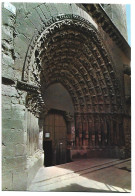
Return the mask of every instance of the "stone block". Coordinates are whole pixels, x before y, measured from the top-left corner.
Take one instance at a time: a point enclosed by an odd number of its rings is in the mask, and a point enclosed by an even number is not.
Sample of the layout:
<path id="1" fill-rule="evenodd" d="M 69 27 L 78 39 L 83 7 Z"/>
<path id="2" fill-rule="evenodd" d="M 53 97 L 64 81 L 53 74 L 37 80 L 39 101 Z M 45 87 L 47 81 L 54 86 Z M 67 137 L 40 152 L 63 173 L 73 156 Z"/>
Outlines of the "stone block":
<path id="1" fill-rule="evenodd" d="M 5 96 L 3 94 L 2 99 L 2 105 L 3 107 L 5 103 L 6 106 L 7 104 L 10 105 L 11 103 L 11 97 Z M 7 109 L 11 108 L 12 107 L 7 107 Z"/>
<path id="2" fill-rule="evenodd" d="M 25 43 L 28 44 L 30 43 L 30 40 L 32 36 L 31 33 L 31 29 L 30 31 L 31 27 L 30 29 L 31 25 L 30 27 L 28 23 L 27 25 L 25 18 L 24 17 L 22 21 L 22 17 L 20 18 L 18 18 L 17 25 L 17 29 L 16 27 L 19 36 L 20 35 L 21 35 L 21 39 L 24 40 Z M 36 29 L 34 27 L 33 25 L 33 29 Z M 21 46 L 20 43 L 19 45 Z"/>
<path id="3" fill-rule="evenodd" d="M 29 15 L 29 19 L 33 25 L 34 26 L 38 29 L 40 29 L 42 25 L 42 22 L 37 12 L 35 11 L 37 10 L 33 10 L 31 14 Z"/>
<path id="4" fill-rule="evenodd" d="M 5 65 L 9 66 L 13 66 L 14 62 L 14 60 L 11 54 L 12 53 L 4 54 L 3 52 L 2 57 L 2 65 L 4 66 Z"/>
<path id="5" fill-rule="evenodd" d="M 5 146 L 9 147 L 9 145 L 13 145 L 12 144 L 14 145 L 19 144 L 26 144 L 26 140 L 24 134 L 25 132 L 22 130 L 9 129 L 5 129 L 4 131 L 3 129 L 2 137 L 2 141 Z"/>
<path id="6" fill-rule="evenodd" d="M 44 14 L 43 12 L 40 7 L 41 7 L 42 3 L 39 7 L 36 7 L 36 10 L 39 15 L 44 22 L 46 21 L 45 14 L 44 16 L 45 12 Z"/>
<path id="7" fill-rule="evenodd" d="M 13 41 L 13 30 L 8 26 L 2 25 L 2 40 L 6 40 L 10 42 L 11 44 Z"/>
<path id="8" fill-rule="evenodd" d="M 9 171 L 9 172 L 13 171 L 17 171 L 17 172 L 25 170 L 26 166 L 26 157 L 24 156 L 18 156 L 14 157 L 7 157 L 2 159 L 2 166 L 3 172 Z"/>
<path id="9" fill-rule="evenodd" d="M 8 119 L 3 119 L 2 124 L 2 128 L 5 129 L 14 129 L 21 130 L 19 129 L 24 130 L 25 130 L 25 129 L 26 125 L 25 127 L 26 122 L 23 120 L 16 120 L 12 119 L 6 120 Z"/>
<path id="10" fill-rule="evenodd" d="M 36 31 L 37 31 L 35 27 L 31 22 L 29 18 L 26 18 L 25 21 L 27 23 L 28 27 L 28 32 L 25 32 L 28 34 L 26 34 L 29 39 L 33 38 L 32 37 L 32 35 L 34 35 Z"/>
<path id="11" fill-rule="evenodd" d="M 8 78 L 12 80 L 14 79 L 14 71 L 12 67 L 6 65 L 2 65 L 2 77 Z"/>
<path id="12" fill-rule="evenodd" d="M 6 109 L 4 108 L 6 107 L 2 106 L 2 119 L 8 119 L 6 120 L 11 119 L 11 115 L 12 115 L 11 109 Z M 7 108 L 7 106 L 10 107 L 8 105 L 5 105 Z"/>
<path id="13" fill-rule="evenodd" d="M 19 98 L 15 97 L 12 97 L 11 101 L 12 105 L 15 104 L 19 104 Z"/>
<path id="14" fill-rule="evenodd" d="M 25 3 L 26 8 L 27 12 L 30 12 L 35 8 L 40 5 L 42 4 L 38 3 Z"/>
<path id="15" fill-rule="evenodd" d="M 12 104 L 12 119 L 25 120 L 25 106 L 24 105 L 16 104 Z"/>
<path id="16" fill-rule="evenodd" d="M 62 3 L 63 11 L 65 14 L 72 14 L 72 9 L 71 5 L 73 4 L 64 3 L 63 5 Z"/>
<path id="17" fill-rule="evenodd" d="M 77 15 L 79 12 L 79 7 L 75 4 L 71 4 L 72 12 L 73 14 Z"/>
<path id="18" fill-rule="evenodd" d="M 14 48 L 13 47 L 13 43 L 12 43 L 7 40 L 2 40 L 2 48 L 5 54 L 7 50 L 7 55 L 10 50 L 12 52 Z"/>
<path id="19" fill-rule="evenodd" d="M 2 190 L 4 191 L 8 191 L 12 190 L 12 173 L 10 172 L 5 172 L 7 173 L 3 173 L 2 176 Z"/>
<path id="20" fill-rule="evenodd" d="M 51 14 L 53 17 L 58 15 L 58 11 L 56 6 L 55 5 L 57 4 L 53 3 L 49 3 L 48 6 L 49 4 L 49 10 Z"/>
<path id="21" fill-rule="evenodd" d="M 22 55 L 21 53 L 21 57 L 18 52 L 18 54 L 16 60 L 15 58 L 14 67 L 14 71 L 15 69 L 14 73 L 15 79 L 21 80 L 23 67 L 24 61 L 26 54 L 25 52 L 27 51 L 24 51 Z M 17 53 L 16 47 L 15 50 Z"/>
<path id="22" fill-rule="evenodd" d="M 23 169 L 21 172 L 14 172 L 13 175 L 13 191 L 26 191 L 27 189 L 27 171 L 26 173 Z"/>
<path id="23" fill-rule="evenodd" d="M 22 71 L 15 69 L 14 70 L 14 79 L 17 80 L 21 80 L 22 76 Z M 22 66 L 22 61 L 21 64 Z M 22 68 L 23 70 L 23 65 Z"/>
<path id="24" fill-rule="evenodd" d="M 46 4 L 42 4 L 40 7 L 40 8 L 44 14 L 46 19 L 49 20 L 47 19 L 51 18 L 51 14 L 49 8 L 49 4 L 47 2 Z"/>
<path id="25" fill-rule="evenodd" d="M 70 5 L 71 4 L 61 3 L 57 3 L 59 4 L 55 4 L 55 6 L 57 10 L 58 14 L 72 14 L 72 9 Z M 49 10 L 51 11 L 51 14 L 55 15 L 55 12 L 53 13 L 52 14 L 53 10 Z"/>
<path id="26" fill-rule="evenodd" d="M 23 144 L 17 144 L 15 147 L 15 155 L 18 156 L 26 155 L 26 146 Z"/>
<path id="27" fill-rule="evenodd" d="M 55 7 L 57 11 L 58 15 L 63 13 L 63 9 L 61 3 L 57 3 L 59 4 L 54 4 Z"/>
<path id="28" fill-rule="evenodd" d="M 4 8 L 2 10 L 2 24 L 6 25 L 10 25 L 8 26 L 13 27 L 14 25 L 15 19 L 15 15 L 11 12 Z"/>
<path id="29" fill-rule="evenodd" d="M 72 14 L 72 9 L 71 4 L 67 3 L 65 5 L 67 10 L 69 14 Z"/>
<path id="30" fill-rule="evenodd" d="M 4 145 L 2 145 L 2 155 L 4 159 L 6 157 L 11 158 L 15 156 L 15 146 L 10 140 L 10 143 L 6 142 L 9 144 L 5 145 L 4 141 L 2 142 Z"/>
<path id="31" fill-rule="evenodd" d="M 29 43 L 27 38 L 23 35 L 21 34 L 19 34 L 15 37 L 14 42 L 15 50 L 18 54 L 19 53 L 20 56 L 24 57 L 26 55 Z"/>
<path id="32" fill-rule="evenodd" d="M 19 98 L 18 92 L 17 91 L 15 87 L 8 86 L 3 84 L 2 87 L 2 95 L 12 97 L 18 97 Z"/>
<path id="33" fill-rule="evenodd" d="M 20 10 L 21 12 L 24 7 L 24 3 L 18 2 L 20 3 L 16 3 L 12 2 L 12 4 L 16 7 L 17 13 L 18 14 L 19 14 Z"/>

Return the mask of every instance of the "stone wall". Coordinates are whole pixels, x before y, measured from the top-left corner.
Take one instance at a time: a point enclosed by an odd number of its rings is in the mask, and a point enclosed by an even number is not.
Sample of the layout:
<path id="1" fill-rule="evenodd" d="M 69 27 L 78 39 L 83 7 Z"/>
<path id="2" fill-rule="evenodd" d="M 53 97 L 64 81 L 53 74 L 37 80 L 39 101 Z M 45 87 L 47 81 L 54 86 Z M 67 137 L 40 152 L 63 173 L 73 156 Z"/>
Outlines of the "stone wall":
<path id="1" fill-rule="evenodd" d="M 24 92 L 19 92 L 14 86 L 6 85 L 2 84 L 2 96 L 3 94 L 2 101 L 2 127 L 3 131 L 2 136 L 2 160 L 3 182 L 3 189 L 6 190 L 16 190 L 18 185 L 18 176 L 20 177 L 21 183 L 20 190 L 22 189 L 26 189 L 25 180 L 26 182 L 26 176 L 27 176 L 25 172 L 26 164 L 26 155 L 27 157 L 26 144 L 27 139 L 26 130 L 27 132 L 26 125 L 26 119 L 25 110 L 26 110 L 24 105 L 25 99 L 24 100 L 25 94 Z M 20 170 L 20 168 L 23 172 L 23 174 Z M 21 172 L 21 176 L 20 173 Z"/>
<path id="2" fill-rule="evenodd" d="M 52 17 L 61 14 L 76 14 L 80 15 L 90 21 L 96 26 L 94 22 L 88 14 L 84 12 L 74 4 L 50 4 L 28 3 L 11 3 L 16 9 L 16 14 L 4 8 L 4 4 L 2 4 L 2 74 L 3 90 L 2 94 L 3 98 L 2 100 L 3 110 L 2 115 L 3 121 L 2 125 L 3 133 L 3 141 L 2 145 L 3 151 L 2 158 L 3 156 L 3 190 L 26 190 L 32 179 L 36 173 L 37 169 L 43 164 L 42 159 L 42 149 L 39 150 L 38 138 L 39 128 L 38 123 L 38 119 L 34 115 L 27 111 L 26 104 L 26 97 L 27 93 L 16 88 L 17 84 L 17 80 L 21 80 L 22 78 L 23 69 L 25 62 L 25 58 L 31 41 L 34 34 L 41 30 L 42 27 L 45 21 L 46 22 Z"/>
<path id="3" fill-rule="evenodd" d="M 110 18 L 114 24 L 118 29 L 125 39 L 128 41 L 127 30 L 127 26 L 126 11 L 126 5 L 122 4 L 124 5 L 118 4 L 102 4 L 103 7 L 107 14 Z"/>
<path id="4" fill-rule="evenodd" d="M 103 32 L 103 30 L 99 25 L 99 30 L 101 37 L 102 35 L 102 39 L 103 39 L 109 54 L 110 54 L 110 57 L 114 63 L 115 67 L 114 66 L 115 72 L 116 74 L 121 86 L 121 92 L 123 97 L 125 97 L 125 95 L 124 88 L 123 88 L 125 84 L 124 83 L 124 64 L 128 65 L 129 68 L 130 66 L 130 58 L 123 53 L 123 52 L 109 36 L 104 30 Z"/>

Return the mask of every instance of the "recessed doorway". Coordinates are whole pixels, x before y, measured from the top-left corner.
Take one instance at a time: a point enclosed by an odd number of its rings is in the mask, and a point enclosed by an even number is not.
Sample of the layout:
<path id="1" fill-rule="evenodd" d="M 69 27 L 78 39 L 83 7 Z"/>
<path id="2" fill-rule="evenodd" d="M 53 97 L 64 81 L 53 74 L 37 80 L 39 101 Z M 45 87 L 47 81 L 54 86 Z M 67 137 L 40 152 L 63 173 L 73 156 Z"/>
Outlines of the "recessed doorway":
<path id="1" fill-rule="evenodd" d="M 44 138 L 43 136 L 44 142 L 43 140 L 44 148 L 44 156 L 45 154 L 44 164 L 45 166 L 49 166 L 62 164 L 67 162 L 67 123 L 65 119 L 64 118 L 63 112 L 58 110 L 51 110 L 47 115 L 45 118 L 44 123 Z"/>

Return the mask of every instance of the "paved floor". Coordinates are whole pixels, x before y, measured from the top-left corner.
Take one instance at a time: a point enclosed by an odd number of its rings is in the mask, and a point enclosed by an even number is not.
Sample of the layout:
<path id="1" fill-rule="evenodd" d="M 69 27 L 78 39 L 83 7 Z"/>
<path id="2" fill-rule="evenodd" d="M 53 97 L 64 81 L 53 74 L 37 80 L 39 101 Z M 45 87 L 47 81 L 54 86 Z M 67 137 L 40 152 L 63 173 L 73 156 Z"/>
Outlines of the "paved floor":
<path id="1" fill-rule="evenodd" d="M 44 167 L 40 168 L 37 174 L 33 180 L 32 183 L 28 189 L 28 191 L 34 191 L 69 192 L 131 192 L 131 160 L 129 159 L 125 160 L 109 159 L 99 159 L 93 158 L 91 159 L 77 160 L 77 161 L 69 163 L 56 166 L 48 167 Z"/>

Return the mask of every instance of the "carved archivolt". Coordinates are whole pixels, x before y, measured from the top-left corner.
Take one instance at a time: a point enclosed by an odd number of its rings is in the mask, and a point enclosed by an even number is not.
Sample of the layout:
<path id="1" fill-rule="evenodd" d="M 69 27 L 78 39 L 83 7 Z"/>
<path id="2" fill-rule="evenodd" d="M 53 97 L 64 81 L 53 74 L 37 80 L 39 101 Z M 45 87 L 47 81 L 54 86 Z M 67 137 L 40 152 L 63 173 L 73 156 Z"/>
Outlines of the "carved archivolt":
<path id="1" fill-rule="evenodd" d="M 115 74 L 113 64 L 105 48 L 101 38 L 97 31 L 91 23 L 80 17 L 75 15 L 61 15 L 53 18 L 45 24 L 39 33 L 33 39 L 29 48 L 25 63 L 24 71 L 23 76 L 23 81 L 31 83 L 35 85 L 39 88 L 41 92 L 41 96 L 49 85 L 56 82 L 60 82 L 67 89 L 71 96 L 73 101 L 74 107 L 76 113 L 108 113 L 112 114 L 117 113 L 122 113 L 122 103 L 119 86 L 119 83 Z"/>

